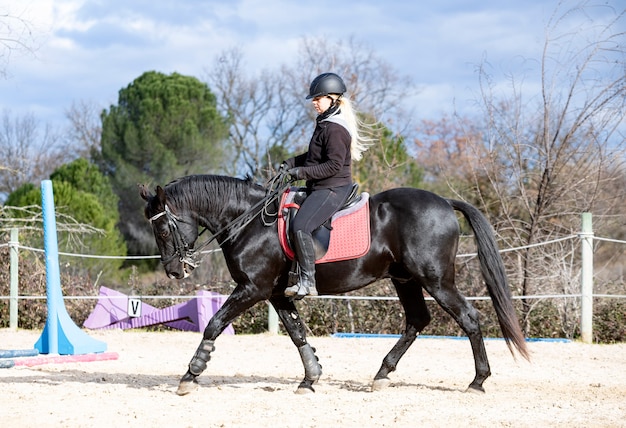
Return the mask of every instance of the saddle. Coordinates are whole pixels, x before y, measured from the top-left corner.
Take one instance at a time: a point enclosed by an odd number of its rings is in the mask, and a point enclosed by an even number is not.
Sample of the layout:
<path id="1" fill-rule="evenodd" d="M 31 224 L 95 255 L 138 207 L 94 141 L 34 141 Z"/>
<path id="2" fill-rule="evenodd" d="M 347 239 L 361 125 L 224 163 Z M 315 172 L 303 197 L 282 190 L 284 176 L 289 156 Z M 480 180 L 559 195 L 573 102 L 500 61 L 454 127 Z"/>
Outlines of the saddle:
<path id="1" fill-rule="evenodd" d="M 357 258 L 366 254 L 370 247 L 369 194 L 366 192 L 358 193 L 358 184 L 354 184 L 351 192 L 343 206 L 326 222 L 312 233 L 316 257 L 316 264 Z M 289 233 L 291 220 L 295 217 L 300 206 L 306 197 L 306 188 L 292 187 L 284 192 L 281 198 L 278 219 L 278 228 L 279 240 L 284 252 L 290 259 L 294 261 L 294 253 L 292 245 L 293 240 Z"/>

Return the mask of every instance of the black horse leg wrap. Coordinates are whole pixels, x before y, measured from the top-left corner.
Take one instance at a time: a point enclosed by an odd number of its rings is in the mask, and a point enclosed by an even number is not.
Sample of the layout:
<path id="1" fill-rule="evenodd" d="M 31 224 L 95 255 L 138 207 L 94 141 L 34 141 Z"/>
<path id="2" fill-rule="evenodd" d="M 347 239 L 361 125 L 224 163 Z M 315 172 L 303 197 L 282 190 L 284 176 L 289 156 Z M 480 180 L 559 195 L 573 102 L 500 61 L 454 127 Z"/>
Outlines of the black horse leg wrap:
<path id="1" fill-rule="evenodd" d="M 197 349 L 189 364 L 189 370 L 193 375 L 198 376 L 206 369 L 207 363 L 210 359 L 210 353 L 214 351 L 215 349 L 213 340 L 208 340 L 204 339 L 201 343 Z"/>
<path id="2" fill-rule="evenodd" d="M 309 344 L 305 344 L 298 348 L 305 370 L 305 378 L 310 381 L 315 382 L 319 379 L 322 373 L 321 367 L 315 354 L 315 350 Z"/>

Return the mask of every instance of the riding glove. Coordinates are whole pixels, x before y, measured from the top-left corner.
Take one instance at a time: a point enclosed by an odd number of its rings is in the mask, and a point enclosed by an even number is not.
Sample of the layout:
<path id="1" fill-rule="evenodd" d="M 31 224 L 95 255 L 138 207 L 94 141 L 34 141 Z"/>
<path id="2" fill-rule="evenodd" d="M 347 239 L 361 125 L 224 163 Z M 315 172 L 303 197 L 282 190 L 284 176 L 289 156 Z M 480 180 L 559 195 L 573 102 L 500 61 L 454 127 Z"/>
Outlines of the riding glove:
<path id="1" fill-rule="evenodd" d="M 296 180 L 300 180 L 305 178 L 302 175 L 302 170 L 298 167 L 294 167 L 296 168 L 290 168 L 287 172 L 290 176 L 291 179 Z"/>

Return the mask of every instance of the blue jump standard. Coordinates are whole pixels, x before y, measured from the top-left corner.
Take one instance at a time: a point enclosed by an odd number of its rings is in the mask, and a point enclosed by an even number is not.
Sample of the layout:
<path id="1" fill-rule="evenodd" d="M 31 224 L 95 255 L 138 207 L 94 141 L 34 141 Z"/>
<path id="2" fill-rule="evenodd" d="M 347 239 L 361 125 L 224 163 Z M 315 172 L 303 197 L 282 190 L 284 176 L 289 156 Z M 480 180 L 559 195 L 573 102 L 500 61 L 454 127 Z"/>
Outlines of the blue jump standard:
<path id="1" fill-rule="evenodd" d="M 41 354 L 75 355 L 79 354 L 100 353 L 106 351 L 107 347 L 105 343 L 89 336 L 71 320 L 64 304 L 61 288 L 58 254 L 58 245 L 52 184 L 51 180 L 44 180 L 41 184 L 44 237 L 44 244 L 46 268 L 47 317 L 46 324 L 41 336 L 34 346 Z"/>

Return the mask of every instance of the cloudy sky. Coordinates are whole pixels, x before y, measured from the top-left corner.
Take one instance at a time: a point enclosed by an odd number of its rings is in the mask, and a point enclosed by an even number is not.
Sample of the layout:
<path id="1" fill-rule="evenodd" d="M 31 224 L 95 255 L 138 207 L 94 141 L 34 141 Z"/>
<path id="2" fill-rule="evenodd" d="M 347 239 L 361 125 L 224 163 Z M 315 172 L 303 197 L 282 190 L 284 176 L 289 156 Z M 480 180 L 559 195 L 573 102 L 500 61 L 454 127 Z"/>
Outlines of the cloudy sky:
<path id="1" fill-rule="evenodd" d="M 538 74 L 535 60 L 540 58 L 547 23 L 557 7 L 558 0 L 440 0 L 436 1 L 324 0 L 309 1 L 265 0 L 0 0 L 0 35 L 0 39 L 14 38 L 21 34 L 23 40 L 35 49 L 33 53 L 0 47 L 0 111 L 7 108 L 14 116 L 32 112 L 40 119 L 56 126 L 64 123 L 64 111 L 75 101 L 82 100 L 96 103 L 104 108 L 116 103 L 118 91 L 146 71 L 177 72 L 202 78 L 220 52 L 233 47 L 240 48 L 251 71 L 293 63 L 302 37 L 324 37 L 331 41 L 354 37 L 388 62 L 399 74 L 409 76 L 421 90 L 413 101 L 416 114 L 423 118 L 437 117 L 454 109 L 464 112 L 471 109 L 479 90 L 476 66 L 486 59 L 505 85 L 508 73 L 524 73 L 526 85 L 532 88 Z M 608 15 L 606 8 L 595 8 L 596 20 Z M 622 0 L 606 0 L 601 3 L 623 8 Z M 563 10 L 580 2 L 564 0 Z M 25 29 L 20 21 L 29 23 Z"/>

